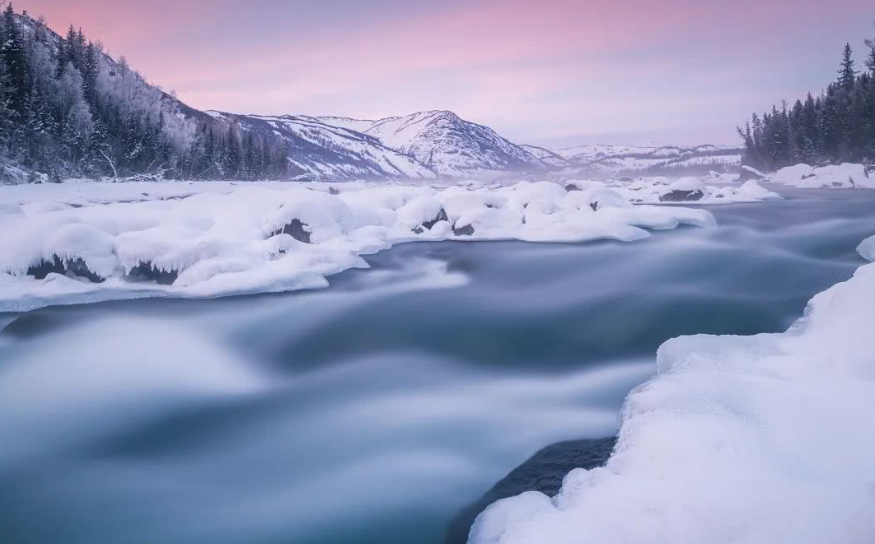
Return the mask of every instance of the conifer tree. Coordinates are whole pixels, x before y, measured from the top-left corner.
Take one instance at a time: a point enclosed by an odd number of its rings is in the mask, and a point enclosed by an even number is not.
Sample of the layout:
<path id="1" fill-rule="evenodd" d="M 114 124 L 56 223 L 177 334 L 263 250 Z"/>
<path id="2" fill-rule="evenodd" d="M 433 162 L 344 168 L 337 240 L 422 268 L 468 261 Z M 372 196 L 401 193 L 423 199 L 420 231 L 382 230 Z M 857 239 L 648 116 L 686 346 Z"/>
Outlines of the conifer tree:
<path id="1" fill-rule="evenodd" d="M 843 56 L 841 66 L 838 72 L 839 76 L 838 81 L 840 88 L 846 92 L 850 93 L 853 89 L 856 79 L 857 73 L 854 68 L 853 52 L 849 43 L 847 43 L 843 51 Z"/>

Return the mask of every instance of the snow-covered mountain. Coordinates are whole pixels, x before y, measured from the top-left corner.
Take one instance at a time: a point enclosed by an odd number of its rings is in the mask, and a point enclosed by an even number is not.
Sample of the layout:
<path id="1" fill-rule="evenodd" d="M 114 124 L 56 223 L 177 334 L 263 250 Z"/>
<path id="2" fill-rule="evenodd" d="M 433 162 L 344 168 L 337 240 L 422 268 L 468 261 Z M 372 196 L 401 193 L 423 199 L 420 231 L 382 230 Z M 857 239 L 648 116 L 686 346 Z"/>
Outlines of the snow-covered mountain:
<path id="1" fill-rule="evenodd" d="M 491 128 L 464 120 L 454 113 L 447 111 L 426 111 L 402 117 L 391 117 L 377 121 L 364 132 L 377 138 L 388 147 L 414 157 L 441 176 L 456 177 L 497 172 L 510 172 L 542 170 L 546 167 L 543 162 L 527 150 L 500 136 Z"/>
<path id="2" fill-rule="evenodd" d="M 290 144 L 289 159 L 292 176 L 302 179 L 325 180 L 380 179 L 417 179 L 479 177 L 507 174 L 533 173 L 592 176 L 602 178 L 626 176 L 706 173 L 710 171 L 726 172 L 738 169 L 741 162 L 741 149 L 709 145 L 689 147 L 675 146 L 595 144 L 553 149 L 530 145 L 518 145 L 501 136 L 491 128 L 464 120 L 452 112 L 437 110 L 375 120 L 367 120 L 336 116 L 317 117 L 301 115 L 267 116 L 208 112 L 214 118 L 238 122 L 243 129 L 261 131 L 282 137 Z"/>
<path id="3" fill-rule="evenodd" d="M 378 179 L 405 179 L 478 177 L 515 172 L 543 172 L 559 165 L 543 160 L 523 146 L 519 146 L 500 136 L 491 128 L 467 121 L 449 111 L 427 111 L 401 117 L 393 117 L 377 120 L 365 120 L 333 116 L 312 117 L 287 115 L 278 117 L 210 112 L 216 119 L 235 120 L 246 130 L 268 131 L 281 136 L 290 143 L 289 159 L 296 177 L 320 180 Z"/>
<path id="4" fill-rule="evenodd" d="M 371 179 L 421 179 L 436 178 L 435 173 L 413 157 L 386 147 L 376 138 L 350 128 L 360 121 L 344 118 L 318 118 L 303 116 L 282 116 L 278 117 L 230 114 L 218 112 L 210 112 L 214 117 L 229 120 L 236 120 L 244 130 L 268 131 L 280 136 L 289 142 L 289 162 L 292 175 L 301 179 L 326 180 Z M 332 121 L 333 125 L 324 121 Z"/>
<path id="5" fill-rule="evenodd" d="M 741 166 L 742 152 L 740 148 L 725 146 L 705 145 L 689 147 L 677 146 L 592 144 L 564 148 L 555 150 L 555 154 L 567 161 L 567 167 L 583 174 L 601 176 L 632 176 L 650 174 L 692 174 L 713 171 L 723 172 L 736 170 Z"/>

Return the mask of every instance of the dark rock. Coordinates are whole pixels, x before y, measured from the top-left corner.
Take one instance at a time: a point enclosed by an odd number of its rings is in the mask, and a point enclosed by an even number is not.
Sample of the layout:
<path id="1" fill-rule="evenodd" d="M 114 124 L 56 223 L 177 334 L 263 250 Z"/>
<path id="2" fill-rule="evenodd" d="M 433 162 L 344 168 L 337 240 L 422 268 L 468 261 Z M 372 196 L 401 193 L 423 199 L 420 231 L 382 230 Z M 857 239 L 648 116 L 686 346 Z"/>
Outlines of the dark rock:
<path id="1" fill-rule="evenodd" d="M 570 184 L 566 185 L 565 190 L 568 192 L 581 191 L 582 189 L 576 185 L 574 184 Z"/>
<path id="2" fill-rule="evenodd" d="M 597 202 L 592 202 L 591 201 L 590 206 L 593 211 L 598 211 L 600 205 L 599 202 L 595 201 Z"/>
<path id="3" fill-rule="evenodd" d="M 628 177 L 621 177 L 623 178 L 619 178 L 619 180 L 620 182 L 629 183 L 633 182 L 633 179 Z"/>
<path id="4" fill-rule="evenodd" d="M 332 195 L 339 195 L 340 193 L 340 191 L 333 187 L 329 187 L 329 194 Z"/>
<path id="5" fill-rule="evenodd" d="M 458 228 L 453 228 L 454 235 L 458 237 L 461 236 L 470 236 L 474 235 L 475 231 L 473 225 L 468 225 Z"/>
<path id="6" fill-rule="evenodd" d="M 129 279 L 144 281 L 151 281 L 161 285 L 172 285 L 178 278 L 179 273 L 175 270 L 166 271 L 158 269 L 150 262 L 141 263 L 132 269 L 128 275 Z"/>
<path id="7" fill-rule="evenodd" d="M 660 196 L 660 202 L 679 202 L 698 201 L 704 197 L 704 193 L 700 190 L 687 191 L 679 190 L 674 190 Z"/>
<path id="8" fill-rule="evenodd" d="M 593 440 L 579 440 L 559 443 L 543 449 L 510 473 L 478 500 L 464 508 L 452 519 L 448 525 L 444 544 L 463 544 L 467 542 L 470 530 L 478 515 L 496 501 L 530 491 L 538 491 L 552 497 L 559 492 L 563 479 L 568 473 L 577 468 L 590 469 L 602 466 L 606 463 L 616 443 L 616 438 Z"/>
<path id="9" fill-rule="evenodd" d="M 445 221 L 449 220 L 445 211 L 442 207 L 437 216 L 432 220 L 424 222 L 422 226 L 423 227 L 428 230 L 431 230 L 438 222 Z"/>
<path id="10" fill-rule="evenodd" d="M 309 227 L 298 219 L 293 219 L 290 223 L 286 224 L 281 230 L 276 231 L 271 235 L 274 236 L 281 234 L 287 234 L 291 236 L 302 243 L 311 244 L 311 233 L 306 229 Z"/>
<path id="11" fill-rule="evenodd" d="M 101 283 L 106 280 L 89 269 L 84 261 L 81 258 L 61 260 L 56 254 L 51 262 L 43 261 L 38 265 L 32 266 L 28 269 L 27 274 L 39 280 L 45 279 L 50 274 L 71 275 L 86 279 L 93 283 Z"/>
<path id="12" fill-rule="evenodd" d="M 801 179 L 804 180 L 812 179 L 817 177 L 816 174 L 810 173 L 812 174 L 809 174 L 803 175 Z"/>

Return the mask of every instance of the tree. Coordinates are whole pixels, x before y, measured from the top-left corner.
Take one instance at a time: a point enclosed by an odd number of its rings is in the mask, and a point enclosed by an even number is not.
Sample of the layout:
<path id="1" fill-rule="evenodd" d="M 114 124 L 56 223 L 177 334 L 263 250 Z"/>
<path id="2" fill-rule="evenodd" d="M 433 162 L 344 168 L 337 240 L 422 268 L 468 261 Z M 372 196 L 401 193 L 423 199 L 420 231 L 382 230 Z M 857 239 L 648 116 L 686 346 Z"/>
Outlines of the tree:
<path id="1" fill-rule="evenodd" d="M 25 54 L 13 7 L 10 2 L 3 13 L 3 21 L 5 40 L 0 49 L 0 57 L 5 64 L 11 87 L 9 94 L 9 108 L 14 118 L 20 123 L 27 115 L 27 110 L 30 99 L 30 90 L 27 84 L 30 80 L 29 68 Z"/>
<path id="2" fill-rule="evenodd" d="M 841 66 L 838 72 L 839 76 L 838 83 L 841 88 L 846 92 L 850 93 L 853 89 L 856 81 L 856 77 L 857 73 L 854 69 L 853 51 L 849 43 L 847 43 L 843 51 L 843 56 Z"/>
<path id="3" fill-rule="evenodd" d="M 872 76 L 875 77 L 875 39 L 866 39 L 865 42 L 866 45 L 869 50 L 867 59 L 866 64 L 870 71 Z"/>

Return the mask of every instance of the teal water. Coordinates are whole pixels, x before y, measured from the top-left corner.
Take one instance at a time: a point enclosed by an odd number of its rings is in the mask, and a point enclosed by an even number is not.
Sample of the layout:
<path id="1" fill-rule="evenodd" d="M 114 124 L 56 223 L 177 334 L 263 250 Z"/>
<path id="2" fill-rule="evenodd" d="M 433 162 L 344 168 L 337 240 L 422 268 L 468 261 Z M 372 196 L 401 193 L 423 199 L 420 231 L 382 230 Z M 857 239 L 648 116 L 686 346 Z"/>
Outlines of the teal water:
<path id="1" fill-rule="evenodd" d="M 202 543 L 219 544 L 440 543 L 451 518 L 537 450 L 558 441 L 613 436 L 624 395 L 654 373 L 654 352 L 664 340 L 687 333 L 746 334 L 784 330 L 801 315 L 810 296 L 848 278 L 862 262 L 854 250 L 862 239 L 875 233 L 875 195 L 863 191 L 788 192 L 786 201 L 712 208 L 721 226 L 711 230 L 689 228 L 662 232 L 642 242 L 577 244 L 453 243 L 403 245 L 369 259 L 374 269 L 340 274 L 326 291 L 202 301 L 147 300 L 50 309 L 0 318 L 0 541 L 21 544 L 161 544 Z"/>

